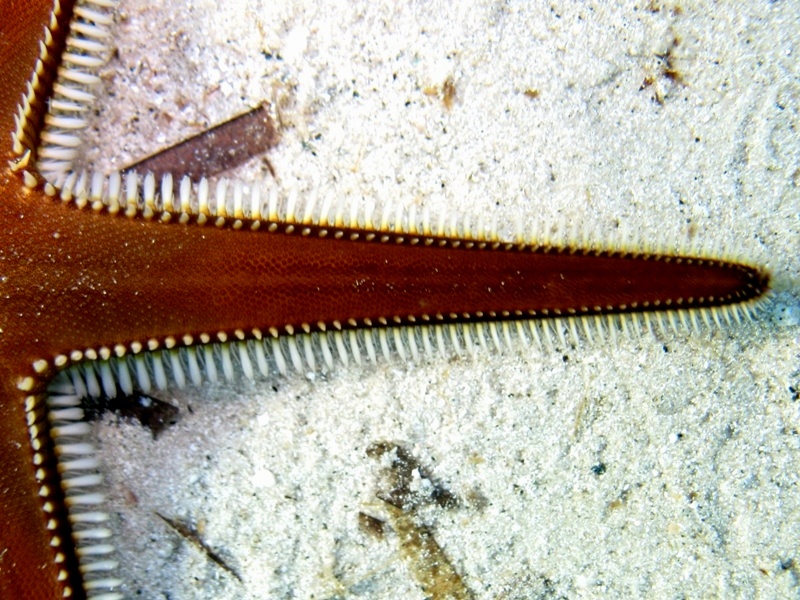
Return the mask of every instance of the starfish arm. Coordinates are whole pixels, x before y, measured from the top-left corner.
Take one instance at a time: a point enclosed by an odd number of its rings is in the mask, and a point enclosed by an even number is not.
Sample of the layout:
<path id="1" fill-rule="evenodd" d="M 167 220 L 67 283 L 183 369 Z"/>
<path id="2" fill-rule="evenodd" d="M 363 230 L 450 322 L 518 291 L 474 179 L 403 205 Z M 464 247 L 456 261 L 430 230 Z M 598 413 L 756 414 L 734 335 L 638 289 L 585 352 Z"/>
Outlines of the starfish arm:
<path id="1" fill-rule="evenodd" d="M 756 269 L 710 260 L 604 253 L 592 255 L 566 250 L 408 234 L 374 232 L 372 241 L 364 231 L 284 224 L 282 230 L 235 231 L 214 225 L 166 223 L 86 211 L 21 186 L 22 192 L 6 193 L 0 212 L 5 271 L 0 370 L 7 384 L 37 377 L 30 365 L 75 352 L 96 353 L 122 346 L 125 351 L 160 347 L 167 339 L 220 340 L 254 336 L 255 330 L 282 334 L 322 328 L 468 321 L 478 318 L 511 319 L 579 315 L 661 307 L 737 303 L 762 294 L 766 283 Z M 16 467 L 7 473 L 6 489 L 13 491 L 3 506 L 9 539 L 3 541 L 16 557 L 47 545 L 25 432 L 23 405 L 31 398 L 8 386 L 1 406 L 6 444 L 4 463 Z M 25 568 L 8 575 L 24 579 Z M 29 541 L 32 547 L 21 550 L 16 545 Z M 23 392 L 44 393 L 34 387 Z"/>

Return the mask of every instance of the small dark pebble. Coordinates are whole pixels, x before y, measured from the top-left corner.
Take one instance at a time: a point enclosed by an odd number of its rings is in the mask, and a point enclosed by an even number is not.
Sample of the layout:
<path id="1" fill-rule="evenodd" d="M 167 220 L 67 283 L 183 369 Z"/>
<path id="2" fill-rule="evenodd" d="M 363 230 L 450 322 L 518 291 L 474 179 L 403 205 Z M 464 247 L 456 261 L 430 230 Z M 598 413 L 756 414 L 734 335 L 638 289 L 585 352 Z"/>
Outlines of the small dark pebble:
<path id="1" fill-rule="evenodd" d="M 87 398 L 83 400 L 83 407 L 86 421 L 92 421 L 96 420 L 109 411 L 125 419 L 137 421 L 143 426 L 150 430 L 155 440 L 163 430 L 177 422 L 179 410 L 176 406 L 142 393 L 136 393 L 128 395 L 123 394 L 115 397 Z"/>

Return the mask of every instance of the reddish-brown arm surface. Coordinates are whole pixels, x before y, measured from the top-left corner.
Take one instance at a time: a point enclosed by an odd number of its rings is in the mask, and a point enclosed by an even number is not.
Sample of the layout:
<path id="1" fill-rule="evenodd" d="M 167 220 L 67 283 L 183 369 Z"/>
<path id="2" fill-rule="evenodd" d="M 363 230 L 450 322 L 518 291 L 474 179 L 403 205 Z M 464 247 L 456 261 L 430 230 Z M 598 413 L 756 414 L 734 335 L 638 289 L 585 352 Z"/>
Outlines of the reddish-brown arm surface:
<path id="1" fill-rule="evenodd" d="M 39 44 L 52 9 L 52 2 L 31 0 L 0 0 L 0 133 L 0 210 L 2 217 L 0 236 L 0 348 L 0 598 L 57 598 L 61 597 L 61 585 L 58 581 L 38 493 L 23 407 L 24 395 L 16 388 L 16 378 L 27 370 L 22 357 L 17 354 L 25 328 L 15 314 L 7 296 L 8 273 L 12 264 L 21 265 L 23 261 L 14 246 L 14 239 L 7 229 L 11 226 L 15 230 L 24 217 L 21 207 L 32 198 L 24 190 L 18 178 L 11 174 L 6 162 L 11 158 L 11 134 L 15 126 L 13 118 L 39 53 Z M 29 272 L 35 273 L 36 267 L 30 267 Z"/>

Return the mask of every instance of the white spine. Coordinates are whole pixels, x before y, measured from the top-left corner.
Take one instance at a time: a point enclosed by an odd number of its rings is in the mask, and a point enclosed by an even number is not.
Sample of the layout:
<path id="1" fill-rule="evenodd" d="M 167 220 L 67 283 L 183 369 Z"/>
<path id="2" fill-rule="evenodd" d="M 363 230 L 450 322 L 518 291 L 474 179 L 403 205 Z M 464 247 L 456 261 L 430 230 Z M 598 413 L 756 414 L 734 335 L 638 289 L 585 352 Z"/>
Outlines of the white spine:
<path id="1" fill-rule="evenodd" d="M 95 600 L 102 598 L 110 599 L 123 597 L 117 590 L 123 583 L 115 574 L 119 563 L 114 559 L 114 546 L 109 542 L 112 532 L 105 525 L 110 516 L 101 508 L 105 503 L 100 465 L 91 437 L 92 431 L 90 426 L 83 422 L 84 414 L 81 408 L 79 392 L 85 394 L 87 387 L 73 385 L 76 380 L 91 379 L 94 371 L 91 367 L 64 372 L 51 384 L 47 402 L 49 409 L 48 417 L 51 423 L 51 435 L 59 462 L 62 489 L 69 508 L 69 521 L 87 596 Z M 102 378 L 111 377 L 110 369 L 103 372 Z"/>

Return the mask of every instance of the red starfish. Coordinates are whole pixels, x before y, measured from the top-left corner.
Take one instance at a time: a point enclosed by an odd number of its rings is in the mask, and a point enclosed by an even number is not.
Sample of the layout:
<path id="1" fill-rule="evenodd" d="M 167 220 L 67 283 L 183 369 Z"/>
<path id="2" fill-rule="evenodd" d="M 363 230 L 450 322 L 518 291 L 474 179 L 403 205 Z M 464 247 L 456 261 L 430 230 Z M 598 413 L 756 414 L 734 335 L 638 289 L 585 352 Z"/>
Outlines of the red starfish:
<path id="1" fill-rule="evenodd" d="M 758 298 L 767 292 L 768 276 L 755 268 L 712 260 L 505 244 L 492 239 L 453 239 L 422 232 L 373 231 L 338 225 L 283 223 L 224 217 L 210 219 L 194 214 L 163 223 L 160 215 L 137 211 L 127 216 L 99 203 L 94 211 L 50 197 L 31 163 L 47 93 L 71 13 L 66 7 L 53 22 L 49 2 L 5 2 L 0 5 L 0 82 L 0 130 L 9 134 L 17 129 L 13 117 L 41 51 L 46 24 L 54 34 L 32 98 L 22 157 L 8 134 L 2 137 L 3 172 L 0 176 L 0 291 L 0 441 L 0 596 L 18 598 L 57 598 L 84 594 L 49 436 L 44 398 L 46 386 L 59 368 L 86 358 L 95 359 L 178 343 L 194 343 L 299 331 L 358 327 L 578 316 L 675 307 L 721 307 Z"/>

